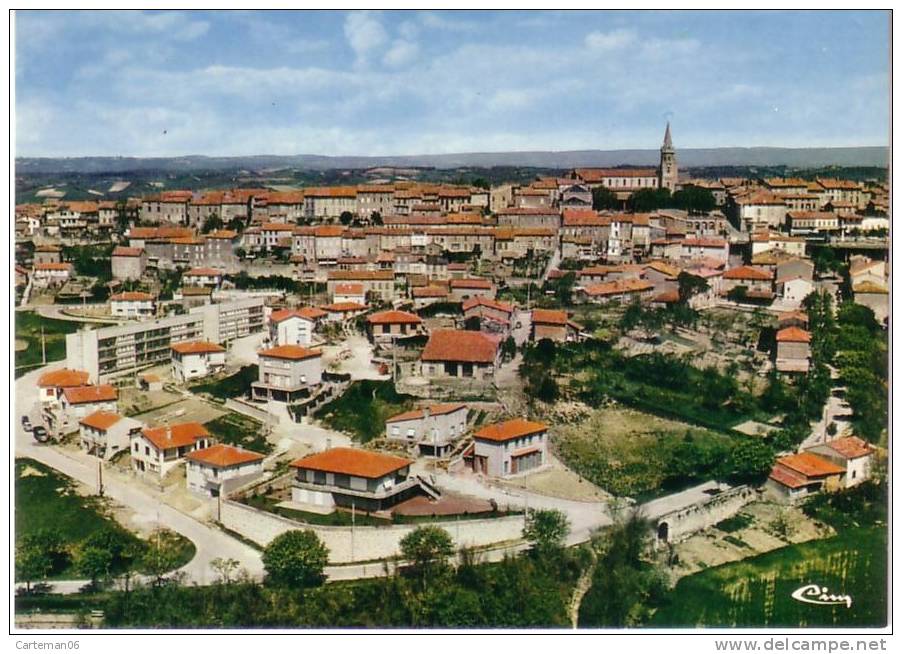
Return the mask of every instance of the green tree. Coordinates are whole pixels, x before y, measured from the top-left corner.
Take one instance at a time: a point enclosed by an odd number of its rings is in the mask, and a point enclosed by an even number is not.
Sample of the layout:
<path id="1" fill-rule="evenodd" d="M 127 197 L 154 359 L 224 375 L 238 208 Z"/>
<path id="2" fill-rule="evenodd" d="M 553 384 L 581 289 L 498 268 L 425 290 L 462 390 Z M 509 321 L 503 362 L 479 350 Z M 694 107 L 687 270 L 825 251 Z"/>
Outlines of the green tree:
<path id="1" fill-rule="evenodd" d="M 448 560 L 454 553 L 454 547 L 451 537 L 445 530 L 433 525 L 417 527 L 401 539 L 400 546 L 402 557 L 410 563 L 412 571 L 423 583 L 434 580 L 448 571 L 449 567 Z"/>
<path id="2" fill-rule="evenodd" d="M 552 555 L 560 552 L 570 531 L 569 520 L 562 511 L 555 509 L 544 509 L 540 510 L 530 509 L 527 513 L 523 530 L 523 538 L 530 543 L 534 552 L 540 556 Z"/>
<path id="3" fill-rule="evenodd" d="M 16 544 L 15 555 L 15 576 L 17 581 L 26 582 L 26 592 L 31 593 L 31 583 L 47 578 L 53 570 L 53 559 L 50 553 L 44 549 L 34 545 L 21 542 Z"/>
<path id="4" fill-rule="evenodd" d="M 744 285 L 737 285 L 728 291 L 727 298 L 732 301 L 738 303 L 742 303 L 746 301 L 748 291 L 748 287 Z"/>
<path id="5" fill-rule="evenodd" d="M 140 562 L 141 571 L 153 578 L 154 585 L 159 586 L 166 580 L 166 575 L 174 569 L 179 561 L 179 553 L 176 539 L 173 532 L 160 528 L 150 535 L 145 551 Z"/>
<path id="6" fill-rule="evenodd" d="M 299 588 L 306 588 L 321 585 L 325 579 L 323 571 L 328 561 L 328 550 L 313 530 L 294 530 L 283 533 L 271 541 L 264 550 L 262 558 L 268 582 L 278 586 L 287 586 Z"/>
<path id="7" fill-rule="evenodd" d="M 34 549 L 41 553 L 41 556 L 49 558 L 50 564 L 50 570 L 48 574 L 58 573 L 65 569 L 69 562 L 70 558 L 69 550 L 61 534 L 57 529 L 43 528 L 24 536 L 21 540 L 22 547 L 28 549 Z"/>
<path id="8" fill-rule="evenodd" d="M 349 211 L 345 211 L 340 214 L 339 220 L 341 224 L 346 226 L 350 224 L 354 218 L 353 214 Z"/>
<path id="9" fill-rule="evenodd" d="M 536 397 L 543 402 L 551 404 L 559 398 L 560 392 L 559 387 L 554 377 L 546 373 L 541 375 L 534 389 L 535 398 Z"/>
<path id="10" fill-rule="evenodd" d="M 464 330 L 471 331 L 480 331 L 481 327 L 481 320 L 479 316 L 474 315 L 466 318 L 464 322 Z"/>
<path id="11" fill-rule="evenodd" d="M 713 194 L 710 190 L 694 186 L 688 186 L 674 193 L 672 199 L 672 204 L 677 208 L 683 209 L 692 214 L 706 214 L 714 210 L 716 206 L 716 200 Z"/>
<path id="12" fill-rule="evenodd" d="M 372 225 L 377 226 L 383 226 L 383 219 L 380 212 L 374 210 L 370 217 L 370 221 Z"/>
<path id="13" fill-rule="evenodd" d="M 744 483 L 762 482 L 766 477 L 774 465 L 775 455 L 773 448 L 764 441 L 752 438 L 746 438 L 737 441 L 731 450 L 724 464 L 723 470 L 724 476 L 733 481 Z"/>
<path id="14" fill-rule="evenodd" d="M 113 553 L 108 549 L 103 547 L 91 545 L 83 545 L 76 550 L 74 561 L 75 567 L 78 573 L 87 577 L 90 579 L 90 584 L 93 588 L 97 588 L 109 575 L 113 564 Z"/>
<path id="15" fill-rule="evenodd" d="M 501 353 L 504 360 L 509 361 L 516 355 L 517 349 L 516 343 L 512 336 L 508 336 L 501 344 Z"/>
<path id="16" fill-rule="evenodd" d="M 681 270 L 678 276 L 678 294 L 681 303 L 686 303 L 695 295 L 706 292 L 709 288 L 707 280 L 702 277 L 697 276 Z"/>
<path id="17" fill-rule="evenodd" d="M 627 206 L 631 212 L 649 212 L 673 205 L 669 189 L 665 188 L 658 188 L 656 189 L 648 188 L 638 190 L 631 195 L 627 201 Z"/>
<path id="18" fill-rule="evenodd" d="M 234 216 L 236 217 L 231 218 L 227 224 L 226 223 L 226 228 L 233 231 L 239 232 L 239 233 L 243 231 L 245 227 L 245 220 L 239 216 Z"/>
<path id="19" fill-rule="evenodd" d="M 221 218 L 214 214 L 210 214 L 204 221 L 201 229 L 202 233 L 206 234 L 223 228 L 224 224 Z"/>
<path id="20" fill-rule="evenodd" d="M 614 210 L 620 208 L 621 202 L 613 191 L 605 187 L 598 187 L 592 190 L 592 208 L 597 211 L 604 210 Z"/>

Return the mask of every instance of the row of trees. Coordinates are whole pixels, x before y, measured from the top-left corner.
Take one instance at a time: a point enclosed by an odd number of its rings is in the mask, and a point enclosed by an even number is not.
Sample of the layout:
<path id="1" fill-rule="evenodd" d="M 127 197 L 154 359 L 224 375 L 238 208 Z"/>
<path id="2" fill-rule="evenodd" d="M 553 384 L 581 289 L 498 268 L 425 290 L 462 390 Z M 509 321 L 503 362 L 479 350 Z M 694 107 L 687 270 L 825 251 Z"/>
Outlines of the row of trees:
<path id="1" fill-rule="evenodd" d="M 77 574 L 89 580 L 92 588 L 98 588 L 114 576 L 135 570 L 152 577 L 155 583 L 161 583 L 165 575 L 179 563 L 181 552 L 178 535 L 166 530 L 157 530 L 145 543 L 122 529 L 109 528 L 95 531 L 80 542 L 73 545 L 66 543 L 59 531 L 51 529 L 42 529 L 26 535 L 16 543 L 15 556 L 15 571 L 17 580 L 25 583 L 27 592 L 32 591 L 32 585 L 57 575 L 70 568 Z"/>
<path id="2" fill-rule="evenodd" d="M 706 214 L 716 209 L 716 201 L 714 196 L 709 190 L 697 187 L 691 186 L 672 193 L 666 188 L 652 188 L 642 189 L 632 193 L 626 201 L 626 207 L 629 211 L 643 213 L 650 212 L 666 208 L 681 209 L 693 214 Z M 604 187 L 593 189 L 593 210 L 618 210 L 623 208 L 624 202 L 618 199 L 614 191 Z"/>

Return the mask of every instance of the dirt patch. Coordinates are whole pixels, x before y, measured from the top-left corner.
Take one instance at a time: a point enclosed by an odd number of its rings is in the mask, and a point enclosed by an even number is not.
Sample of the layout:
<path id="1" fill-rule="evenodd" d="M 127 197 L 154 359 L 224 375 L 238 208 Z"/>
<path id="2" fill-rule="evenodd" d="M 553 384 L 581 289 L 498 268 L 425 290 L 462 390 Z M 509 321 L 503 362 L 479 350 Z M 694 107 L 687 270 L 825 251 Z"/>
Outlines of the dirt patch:
<path id="1" fill-rule="evenodd" d="M 499 481 L 497 485 L 514 490 L 524 490 L 543 495 L 569 500 L 590 502 L 610 499 L 610 495 L 603 490 L 564 466 L 561 462 L 550 456 L 551 467 L 513 480 Z"/>
<path id="2" fill-rule="evenodd" d="M 15 339 L 15 351 L 18 352 L 24 351 L 28 349 L 29 345 L 28 341 L 21 339 Z"/>
<path id="3" fill-rule="evenodd" d="M 733 528 L 724 523 L 701 532 L 676 545 L 674 549 L 678 562 L 671 570 L 674 581 L 704 569 L 740 560 L 790 545 L 826 537 L 833 533 L 832 529 L 807 517 L 800 509 L 767 502 L 756 502 L 746 506 L 737 516 L 743 520 L 737 522 L 746 525 Z M 777 526 L 780 522 L 790 527 L 787 531 Z"/>
<path id="4" fill-rule="evenodd" d="M 35 468 L 31 466 L 26 466 L 22 468 L 19 476 L 22 478 L 27 477 L 33 476 L 38 477 L 42 477 L 46 476 L 46 474 Z"/>
<path id="5" fill-rule="evenodd" d="M 175 398 L 176 402 L 165 403 L 155 408 L 141 412 L 136 418 L 149 425 L 154 425 L 168 423 L 197 422 L 204 424 L 229 412 L 224 409 L 220 409 L 216 405 L 191 397 L 186 397 L 163 391 L 146 394 L 148 395 Z M 120 395 L 120 407 L 122 401 Z"/>

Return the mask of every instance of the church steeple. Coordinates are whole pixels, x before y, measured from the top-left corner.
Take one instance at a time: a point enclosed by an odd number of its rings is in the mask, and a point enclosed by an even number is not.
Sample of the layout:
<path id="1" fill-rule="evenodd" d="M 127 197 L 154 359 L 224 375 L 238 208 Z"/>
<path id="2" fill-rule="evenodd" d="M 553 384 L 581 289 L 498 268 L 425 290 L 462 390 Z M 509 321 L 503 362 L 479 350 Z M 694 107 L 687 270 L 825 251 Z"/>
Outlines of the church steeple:
<path id="1" fill-rule="evenodd" d="M 670 124 L 668 120 L 666 127 L 663 144 L 660 150 L 660 163 L 658 171 L 658 180 L 659 188 L 666 188 L 673 192 L 676 190 L 678 175 L 675 151 L 672 140 Z"/>
<path id="2" fill-rule="evenodd" d="M 670 125 L 668 120 L 666 127 L 662 149 L 673 150 L 673 145 L 672 141 Z"/>

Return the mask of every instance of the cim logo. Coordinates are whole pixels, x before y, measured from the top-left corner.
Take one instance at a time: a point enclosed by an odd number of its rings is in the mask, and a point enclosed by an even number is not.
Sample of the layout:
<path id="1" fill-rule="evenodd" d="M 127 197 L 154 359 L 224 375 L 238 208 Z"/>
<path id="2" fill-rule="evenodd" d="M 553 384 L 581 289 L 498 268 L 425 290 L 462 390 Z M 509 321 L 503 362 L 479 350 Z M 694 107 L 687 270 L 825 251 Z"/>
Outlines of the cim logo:
<path id="1" fill-rule="evenodd" d="M 817 605 L 844 605 L 849 609 L 852 604 L 852 598 L 848 595 L 841 595 L 831 594 L 826 586 L 821 586 L 817 584 L 808 584 L 797 589 L 791 594 L 792 598 L 800 602 Z"/>

